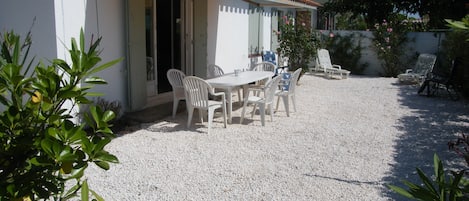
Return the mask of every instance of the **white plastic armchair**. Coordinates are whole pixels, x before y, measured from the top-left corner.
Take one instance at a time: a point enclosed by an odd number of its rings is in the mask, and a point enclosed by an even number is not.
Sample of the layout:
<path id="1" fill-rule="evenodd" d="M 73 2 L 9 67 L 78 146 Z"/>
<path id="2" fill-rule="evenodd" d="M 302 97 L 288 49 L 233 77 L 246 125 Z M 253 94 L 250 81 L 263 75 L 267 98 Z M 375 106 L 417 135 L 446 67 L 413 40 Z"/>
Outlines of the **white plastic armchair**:
<path id="1" fill-rule="evenodd" d="M 265 96 L 261 97 L 255 95 L 251 96 L 249 96 L 249 91 L 255 90 L 254 91 L 260 90 L 258 89 L 249 89 L 248 94 L 245 98 L 243 107 L 241 115 L 240 123 L 242 124 L 243 122 L 246 108 L 249 103 L 253 104 L 253 110 L 251 114 L 251 118 L 253 118 L 256 108 L 257 105 L 259 105 L 259 109 L 261 118 L 261 122 L 262 126 L 265 126 L 265 117 L 266 109 L 268 106 L 269 112 L 269 114 L 271 118 L 271 121 L 273 121 L 273 100 L 281 78 L 282 77 L 278 76 L 268 81 L 262 89 L 264 95 Z"/>
<path id="2" fill-rule="evenodd" d="M 184 77 L 185 79 L 185 75 L 182 71 L 175 69 L 171 69 L 167 71 L 167 77 L 172 87 L 173 95 L 173 106 L 172 117 L 175 118 L 178 106 L 180 100 L 185 100 L 185 96 L 183 82 Z"/>
<path id="3" fill-rule="evenodd" d="M 267 61 L 262 61 L 264 62 L 260 62 L 255 64 L 251 67 L 251 71 L 268 71 L 275 72 L 276 68 L 276 65 L 272 63 Z"/>
<path id="4" fill-rule="evenodd" d="M 215 78 L 216 77 L 223 76 L 225 74 L 223 70 L 220 66 L 213 64 L 209 64 L 207 67 L 207 79 Z M 236 87 L 232 90 L 236 90 L 238 95 L 238 99 L 240 103 L 242 101 L 241 90 L 242 88 L 240 87 Z"/>
<path id="5" fill-rule="evenodd" d="M 221 76 L 225 74 L 223 70 L 220 66 L 213 64 L 211 64 L 207 66 L 207 79 L 213 78 Z"/>
<path id="6" fill-rule="evenodd" d="M 417 61 L 413 69 L 406 69 L 405 73 L 401 74 L 398 75 L 398 80 L 402 83 L 416 83 L 414 84 L 422 83 L 430 72 L 431 72 L 433 68 L 437 58 L 436 55 L 423 53 L 418 56 Z"/>
<path id="7" fill-rule="evenodd" d="M 281 87 L 275 94 L 278 98 L 277 100 L 276 111 L 278 111 L 279 101 L 280 103 L 280 98 L 282 98 L 286 112 L 286 113 L 288 117 L 290 116 L 289 109 L 289 99 L 291 98 L 293 106 L 294 111 L 296 112 L 296 97 L 295 93 L 298 79 L 302 70 L 301 68 L 294 71 L 289 80 L 285 84 L 288 86 Z"/>
<path id="8" fill-rule="evenodd" d="M 319 49 L 317 55 L 317 60 L 319 67 L 319 69 L 323 71 L 326 76 L 330 78 L 334 75 L 340 75 L 340 78 L 348 78 L 350 71 L 344 69 L 343 70 L 341 66 L 336 64 L 332 64 L 329 53 L 329 51 L 325 49 Z"/>
<path id="9" fill-rule="evenodd" d="M 276 68 L 277 67 L 273 64 L 269 62 L 260 62 L 255 64 L 254 64 L 251 69 L 251 71 L 267 71 L 274 72 L 275 75 Z M 249 88 L 263 88 L 268 81 L 272 79 L 271 78 L 267 78 L 267 79 L 262 80 L 255 82 L 257 83 L 251 84 L 247 87 Z M 246 88 L 245 90 L 247 90 Z"/>
<path id="10" fill-rule="evenodd" d="M 200 118 L 202 123 L 203 123 L 202 111 L 208 110 L 208 134 L 210 132 L 215 110 L 221 108 L 223 116 L 224 126 L 226 129 L 226 104 L 225 93 L 221 92 L 215 93 L 213 87 L 208 83 L 204 80 L 198 77 L 192 76 L 188 76 L 184 78 L 183 83 L 186 96 L 186 103 L 188 112 L 188 116 L 187 127 L 190 128 L 191 123 L 194 109 L 198 109 Z M 215 101 L 209 99 L 209 94 L 213 96 L 220 96 L 222 101 Z"/>

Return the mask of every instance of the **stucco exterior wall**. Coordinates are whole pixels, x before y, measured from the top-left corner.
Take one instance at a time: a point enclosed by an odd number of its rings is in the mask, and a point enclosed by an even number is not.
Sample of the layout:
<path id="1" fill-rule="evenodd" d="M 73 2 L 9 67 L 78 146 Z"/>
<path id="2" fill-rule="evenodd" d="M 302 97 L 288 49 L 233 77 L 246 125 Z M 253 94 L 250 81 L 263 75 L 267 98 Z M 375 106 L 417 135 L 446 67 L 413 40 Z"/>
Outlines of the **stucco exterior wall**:
<path id="1" fill-rule="evenodd" d="M 86 44 L 89 44 L 93 34 L 95 41 L 99 36 L 103 37 L 100 47 L 102 51 L 101 55 L 103 62 L 123 57 L 125 52 L 124 5 L 123 0 L 103 0 L 45 1 L 23 0 L 16 0 L 14 1 L 2 1 L 2 6 L 0 6 L 0 31 L 6 31 L 13 30 L 17 33 L 24 36 L 31 28 L 33 44 L 30 53 L 31 56 L 36 56 L 37 61 L 42 60 L 46 65 L 51 60 L 55 58 L 60 58 L 70 62 L 68 50 L 70 47 L 72 37 L 79 39 L 80 28 L 83 28 L 87 39 Z M 92 90 L 105 94 L 102 98 L 109 101 L 118 101 L 125 105 L 126 101 L 126 76 L 125 63 L 121 62 L 115 66 L 102 72 L 97 75 L 108 81 L 109 85 L 98 86 Z M 69 105 L 64 107 L 70 107 L 70 102 Z"/>
<path id="2" fill-rule="evenodd" d="M 30 56 L 36 56 L 36 61 L 42 60 L 47 62 L 44 58 L 57 58 L 56 32 L 55 21 L 54 1 L 42 1 L 22 0 L 8 1 L 1 1 L 0 12 L 0 32 L 13 31 L 24 39 L 28 31 L 31 31 L 33 43 L 30 52 Z"/>
<path id="3" fill-rule="evenodd" d="M 208 14 L 207 53 L 208 51 L 207 65 L 212 63 L 221 66 L 226 73 L 232 72 L 237 68 L 246 68 L 249 62 L 248 57 L 248 34 L 249 16 L 248 14 L 249 4 L 242 1 L 220 0 L 208 0 Z"/>
<path id="4" fill-rule="evenodd" d="M 89 44 L 91 39 L 95 40 L 99 37 L 103 37 L 100 44 L 102 63 L 116 59 L 125 57 L 125 31 L 124 27 L 125 23 L 124 3 L 123 0 L 75 0 L 73 1 L 55 1 L 56 28 L 58 57 L 70 61 L 68 54 L 68 48 L 70 48 L 70 41 L 72 37 L 79 39 L 80 28 L 84 29 L 86 40 L 85 44 Z M 125 62 L 120 63 L 95 75 L 107 80 L 108 85 L 99 85 L 92 89 L 92 91 L 104 94 L 101 98 L 109 102 L 116 101 L 120 102 L 124 108 L 127 107 L 126 92 L 127 88 Z"/>

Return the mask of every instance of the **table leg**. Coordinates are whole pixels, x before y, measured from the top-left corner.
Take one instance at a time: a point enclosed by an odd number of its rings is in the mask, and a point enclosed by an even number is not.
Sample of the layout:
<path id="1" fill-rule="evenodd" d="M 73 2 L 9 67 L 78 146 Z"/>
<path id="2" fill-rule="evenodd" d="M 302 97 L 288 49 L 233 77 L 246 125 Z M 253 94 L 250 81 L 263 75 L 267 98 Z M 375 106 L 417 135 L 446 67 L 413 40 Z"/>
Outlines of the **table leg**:
<path id="1" fill-rule="evenodd" d="M 231 124 L 232 122 L 232 98 L 231 94 L 232 90 L 231 88 L 227 88 L 226 90 L 225 88 L 225 93 L 227 104 L 227 109 L 228 123 Z"/>

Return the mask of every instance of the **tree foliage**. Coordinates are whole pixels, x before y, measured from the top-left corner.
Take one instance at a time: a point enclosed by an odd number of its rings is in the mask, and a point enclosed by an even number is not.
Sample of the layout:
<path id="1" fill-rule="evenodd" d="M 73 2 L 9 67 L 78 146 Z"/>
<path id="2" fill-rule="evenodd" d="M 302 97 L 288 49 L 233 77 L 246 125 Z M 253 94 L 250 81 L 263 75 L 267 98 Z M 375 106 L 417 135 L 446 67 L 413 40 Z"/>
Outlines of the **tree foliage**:
<path id="1" fill-rule="evenodd" d="M 444 19 L 461 19 L 466 13 L 465 5 L 468 0 L 384 0 L 380 1 L 358 0 L 332 0 L 327 2 L 321 10 L 322 13 L 341 13 L 352 12 L 356 16 L 364 16 L 369 28 L 372 28 L 374 24 L 379 23 L 384 19 L 387 19 L 390 14 L 401 13 L 407 14 L 408 13 L 418 14 L 421 16 L 428 16 L 429 20 L 428 24 L 430 28 L 445 28 L 445 23 Z"/>

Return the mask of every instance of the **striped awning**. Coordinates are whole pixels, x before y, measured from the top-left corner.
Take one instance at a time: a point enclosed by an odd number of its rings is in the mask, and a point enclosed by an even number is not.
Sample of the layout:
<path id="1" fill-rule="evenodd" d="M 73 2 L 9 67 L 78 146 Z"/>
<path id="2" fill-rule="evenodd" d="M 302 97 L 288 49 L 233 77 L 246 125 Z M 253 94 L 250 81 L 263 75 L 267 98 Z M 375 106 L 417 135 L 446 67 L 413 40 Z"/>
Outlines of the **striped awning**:
<path id="1" fill-rule="evenodd" d="M 253 3 L 259 6 L 276 7 L 296 8 L 316 9 L 318 8 L 316 7 L 322 6 L 321 4 L 316 2 L 312 0 L 245 0 L 246 2 Z"/>

